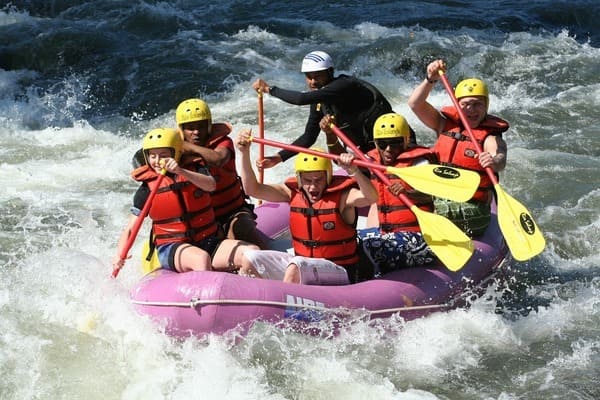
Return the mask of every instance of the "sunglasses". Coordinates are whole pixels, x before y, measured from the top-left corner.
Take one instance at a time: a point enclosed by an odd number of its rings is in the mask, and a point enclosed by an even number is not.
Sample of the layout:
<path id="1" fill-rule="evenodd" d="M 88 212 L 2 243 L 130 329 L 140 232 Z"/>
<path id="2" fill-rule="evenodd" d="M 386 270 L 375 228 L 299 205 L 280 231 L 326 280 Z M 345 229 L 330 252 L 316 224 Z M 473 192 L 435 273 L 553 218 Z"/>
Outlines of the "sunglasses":
<path id="1" fill-rule="evenodd" d="M 376 139 L 375 142 L 376 146 L 381 149 L 386 149 L 388 146 L 393 149 L 399 149 L 403 148 L 404 144 L 404 140 L 402 139 Z"/>

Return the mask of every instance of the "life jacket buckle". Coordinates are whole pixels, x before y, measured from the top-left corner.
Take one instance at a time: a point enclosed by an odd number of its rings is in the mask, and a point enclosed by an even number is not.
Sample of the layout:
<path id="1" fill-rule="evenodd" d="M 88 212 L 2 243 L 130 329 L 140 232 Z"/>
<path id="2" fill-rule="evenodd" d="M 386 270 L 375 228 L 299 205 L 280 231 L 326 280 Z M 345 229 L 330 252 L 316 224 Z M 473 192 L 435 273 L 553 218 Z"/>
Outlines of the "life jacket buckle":
<path id="1" fill-rule="evenodd" d="M 307 247 L 315 248 L 318 247 L 318 242 L 315 240 L 303 240 L 303 244 Z"/>
<path id="2" fill-rule="evenodd" d="M 391 224 L 384 223 L 380 225 L 381 232 L 382 231 L 387 232 L 391 232 L 393 229 L 393 225 Z"/>

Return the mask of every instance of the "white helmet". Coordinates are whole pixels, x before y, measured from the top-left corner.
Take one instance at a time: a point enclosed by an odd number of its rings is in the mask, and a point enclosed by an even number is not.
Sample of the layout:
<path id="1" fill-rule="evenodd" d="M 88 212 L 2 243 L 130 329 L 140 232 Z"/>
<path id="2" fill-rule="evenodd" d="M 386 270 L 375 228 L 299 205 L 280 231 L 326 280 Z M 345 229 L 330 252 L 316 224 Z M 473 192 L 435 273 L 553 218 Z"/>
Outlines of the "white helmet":
<path id="1" fill-rule="evenodd" d="M 302 61 L 301 72 L 305 73 L 308 72 L 313 72 L 326 70 L 333 67 L 333 62 L 330 56 L 326 53 L 322 51 L 314 51 L 307 54 Z"/>

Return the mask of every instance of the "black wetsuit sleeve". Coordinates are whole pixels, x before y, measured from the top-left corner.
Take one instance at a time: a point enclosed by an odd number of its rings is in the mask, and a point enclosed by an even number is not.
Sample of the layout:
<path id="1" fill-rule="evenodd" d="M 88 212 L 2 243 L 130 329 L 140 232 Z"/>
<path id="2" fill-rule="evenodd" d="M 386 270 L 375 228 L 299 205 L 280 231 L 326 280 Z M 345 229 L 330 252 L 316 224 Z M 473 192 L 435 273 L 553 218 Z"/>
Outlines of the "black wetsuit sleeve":
<path id="1" fill-rule="evenodd" d="M 313 145 L 316 141 L 320 132 L 319 122 L 323 118 L 324 113 L 316 108 L 319 103 L 335 103 L 340 101 L 346 92 L 349 85 L 346 79 L 340 79 L 336 78 L 329 84 L 319 89 L 305 92 L 294 91 L 280 88 L 274 86 L 270 88 L 269 94 L 290 104 L 299 105 L 311 104 L 310 113 L 303 134 L 295 140 L 292 144 L 298 146 L 308 148 Z M 278 153 L 284 162 L 297 153 L 287 150 L 282 150 Z"/>
<path id="2" fill-rule="evenodd" d="M 305 95 L 311 92 L 303 92 L 284 89 L 275 86 L 271 86 L 269 90 L 269 94 L 274 97 L 278 98 L 290 104 L 299 105 L 303 105 L 310 104 L 310 97 Z"/>
<path id="3" fill-rule="evenodd" d="M 282 100 L 290 104 L 299 105 L 304 105 L 322 103 L 335 103 L 340 100 L 342 100 L 350 84 L 346 79 L 342 79 L 336 78 L 328 84 L 319 89 L 303 92 L 284 89 L 274 86 L 270 88 L 269 94 Z"/>

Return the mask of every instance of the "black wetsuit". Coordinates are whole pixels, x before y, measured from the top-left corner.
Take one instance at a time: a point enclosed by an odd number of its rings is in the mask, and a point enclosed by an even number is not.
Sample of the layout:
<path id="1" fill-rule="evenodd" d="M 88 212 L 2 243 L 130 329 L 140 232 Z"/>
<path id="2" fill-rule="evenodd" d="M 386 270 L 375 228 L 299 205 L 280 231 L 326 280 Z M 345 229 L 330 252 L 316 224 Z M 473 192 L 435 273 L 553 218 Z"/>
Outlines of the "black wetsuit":
<path id="1" fill-rule="evenodd" d="M 389 102 L 378 89 L 369 83 L 354 77 L 346 75 L 340 75 L 320 89 L 304 92 L 288 90 L 272 86 L 269 91 L 271 95 L 291 104 L 300 105 L 310 104 L 310 111 L 304 133 L 294 141 L 293 145 L 308 148 L 315 143 L 320 132 L 319 122 L 327 113 L 335 116 L 336 125 L 365 153 L 374 148 L 373 137 L 373 124 L 379 116 L 393 111 Z M 278 153 L 284 162 L 297 153 L 286 150 L 282 150 Z M 411 128 L 411 141 L 414 141 L 414 133 Z"/>

